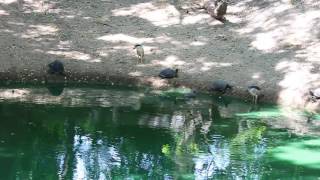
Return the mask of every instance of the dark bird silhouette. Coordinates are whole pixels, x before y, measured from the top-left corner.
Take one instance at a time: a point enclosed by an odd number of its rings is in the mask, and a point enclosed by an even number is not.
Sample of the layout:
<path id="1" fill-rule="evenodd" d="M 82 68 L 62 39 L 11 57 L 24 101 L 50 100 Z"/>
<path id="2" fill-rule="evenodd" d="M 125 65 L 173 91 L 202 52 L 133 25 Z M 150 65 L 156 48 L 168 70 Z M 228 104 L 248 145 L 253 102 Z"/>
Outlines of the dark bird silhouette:
<path id="1" fill-rule="evenodd" d="M 63 63 L 61 61 L 57 60 L 54 61 L 48 64 L 48 69 L 49 67 L 48 72 L 50 74 L 56 74 L 65 76 L 64 67 Z"/>
<path id="2" fill-rule="evenodd" d="M 223 80 L 217 80 L 215 81 L 210 85 L 209 90 L 212 91 L 217 92 L 222 94 L 226 93 L 227 90 L 232 90 L 232 86 L 225 81 Z"/>
<path id="3" fill-rule="evenodd" d="M 320 88 L 316 88 L 318 89 L 312 90 L 309 91 L 309 95 L 311 96 L 311 101 L 314 102 L 318 101 L 320 98 Z"/>
<path id="4" fill-rule="evenodd" d="M 167 69 L 163 69 L 159 74 L 159 77 L 169 79 L 173 78 L 178 77 L 178 69 L 165 68 Z"/>

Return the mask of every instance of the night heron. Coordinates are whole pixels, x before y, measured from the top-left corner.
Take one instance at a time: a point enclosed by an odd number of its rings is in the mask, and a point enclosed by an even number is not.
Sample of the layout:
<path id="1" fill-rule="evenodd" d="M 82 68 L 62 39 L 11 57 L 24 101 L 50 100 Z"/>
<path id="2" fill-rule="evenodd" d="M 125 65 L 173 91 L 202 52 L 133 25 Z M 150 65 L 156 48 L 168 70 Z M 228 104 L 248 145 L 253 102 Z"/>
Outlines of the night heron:
<path id="1" fill-rule="evenodd" d="M 223 1 L 215 3 L 216 4 L 215 13 L 216 14 L 215 18 L 221 21 L 224 21 L 225 19 L 224 15 L 226 14 L 227 10 L 228 3 L 226 1 Z"/>
<path id="2" fill-rule="evenodd" d="M 138 59 L 140 63 L 143 63 L 144 55 L 144 50 L 142 45 L 140 44 L 136 44 L 133 49 L 137 49 L 136 50 L 138 57 Z"/>
<path id="3" fill-rule="evenodd" d="M 213 82 L 209 88 L 210 92 L 211 91 L 217 92 L 222 94 L 226 93 L 227 90 L 231 90 L 232 88 L 232 86 L 225 81 L 223 80 L 217 80 Z"/>
<path id="4" fill-rule="evenodd" d="M 65 75 L 64 68 L 64 66 L 62 62 L 58 60 L 56 60 L 48 64 L 48 69 L 49 67 L 48 72 L 50 74 L 52 74 Z"/>
<path id="5" fill-rule="evenodd" d="M 177 69 L 165 68 L 167 69 L 163 69 L 159 74 L 159 77 L 168 79 L 178 77 L 178 69 Z"/>
<path id="6" fill-rule="evenodd" d="M 261 88 L 257 86 L 253 85 L 252 86 L 248 86 L 247 91 L 248 89 L 249 94 L 253 97 L 253 100 L 254 104 L 257 104 L 258 98 L 261 94 Z"/>
<path id="7" fill-rule="evenodd" d="M 309 93 L 311 97 L 311 101 L 314 102 L 318 101 L 320 98 L 320 88 L 318 88 L 314 90 L 310 90 Z"/>

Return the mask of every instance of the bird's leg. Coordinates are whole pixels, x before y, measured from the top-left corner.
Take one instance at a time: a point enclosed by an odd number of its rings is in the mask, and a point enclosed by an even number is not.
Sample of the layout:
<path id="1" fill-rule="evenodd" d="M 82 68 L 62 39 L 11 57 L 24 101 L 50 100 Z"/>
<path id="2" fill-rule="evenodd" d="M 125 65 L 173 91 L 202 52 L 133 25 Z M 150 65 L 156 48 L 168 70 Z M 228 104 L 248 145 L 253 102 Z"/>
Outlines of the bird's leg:
<path id="1" fill-rule="evenodd" d="M 140 56 L 138 54 L 138 59 L 137 64 L 141 63 L 140 62 Z"/>
<path id="2" fill-rule="evenodd" d="M 140 62 L 143 63 L 143 56 L 140 56 Z"/>

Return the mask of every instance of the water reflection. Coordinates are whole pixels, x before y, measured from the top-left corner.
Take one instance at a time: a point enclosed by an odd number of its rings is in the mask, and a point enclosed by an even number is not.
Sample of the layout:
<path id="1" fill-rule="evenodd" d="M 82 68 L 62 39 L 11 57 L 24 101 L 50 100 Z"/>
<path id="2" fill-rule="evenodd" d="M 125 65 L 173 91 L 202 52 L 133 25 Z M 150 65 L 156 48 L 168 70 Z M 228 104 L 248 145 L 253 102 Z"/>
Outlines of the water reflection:
<path id="1" fill-rule="evenodd" d="M 59 96 L 63 93 L 64 87 L 64 85 L 58 84 L 54 84 L 52 85 L 48 85 L 47 88 L 52 96 Z"/>
<path id="2" fill-rule="evenodd" d="M 44 105 L 17 103 L 0 103 L 0 174 L 3 179 L 166 179 L 240 179 L 288 178 L 300 176 L 317 177 L 320 166 L 319 142 L 318 138 L 305 137 L 289 134 L 287 130 L 270 128 L 269 124 L 262 120 L 265 116 L 259 116 L 259 112 L 263 111 L 250 110 L 250 105 L 233 102 L 226 106 L 217 104 L 214 100 L 210 101 L 198 99 L 186 102 L 167 99 L 152 96 L 145 97 L 138 103 L 133 103 L 106 107 L 100 106 L 93 106 L 65 107 L 61 105 Z"/>

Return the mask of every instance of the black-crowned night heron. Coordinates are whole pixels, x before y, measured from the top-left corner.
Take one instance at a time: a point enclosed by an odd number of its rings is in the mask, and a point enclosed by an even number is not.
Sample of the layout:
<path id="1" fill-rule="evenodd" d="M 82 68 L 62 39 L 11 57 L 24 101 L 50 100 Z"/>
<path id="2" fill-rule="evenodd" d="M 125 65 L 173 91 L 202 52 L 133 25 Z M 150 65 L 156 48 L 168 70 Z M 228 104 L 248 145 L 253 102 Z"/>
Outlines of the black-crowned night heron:
<path id="1" fill-rule="evenodd" d="M 62 62 L 58 60 L 56 60 L 48 64 L 48 69 L 49 67 L 48 72 L 50 74 L 52 74 L 65 75 L 64 70 L 64 66 Z"/>
<path id="2" fill-rule="evenodd" d="M 167 69 L 163 69 L 159 74 L 159 77 L 168 79 L 178 77 L 178 69 L 177 69 L 165 68 Z"/>
<path id="3" fill-rule="evenodd" d="M 136 44 L 133 49 L 137 49 L 136 50 L 138 57 L 138 59 L 140 63 L 143 63 L 144 55 L 144 50 L 142 45 L 140 44 Z"/>
<path id="4" fill-rule="evenodd" d="M 258 99 L 261 94 L 261 88 L 257 86 L 253 85 L 252 86 L 248 86 L 247 91 L 248 89 L 249 94 L 253 97 L 253 103 L 256 104 L 257 104 Z"/>
<path id="5" fill-rule="evenodd" d="M 218 92 L 222 94 L 224 94 L 227 90 L 231 90 L 232 88 L 232 86 L 225 81 L 223 80 L 215 80 L 211 85 L 209 88 L 210 91 L 213 91 Z"/>
<path id="6" fill-rule="evenodd" d="M 310 90 L 309 93 L 311 97 L 312 98 L 310 98 L 312 102 L 316 102 L 317 101 L 320 99 L 320 88 L 318 88 L 314 90 Z"/>
<path id="7" fill-rule="evenodd" d="M 216 17 L 215 18 L 219 20 L 223 21 L 225 20 L 224 15 L 226 14 L 227 10 L 228 3 L 226 1 L 223 1 L 215 3 L 216 5 L 215 11 L 216 15 Z"/>

